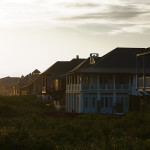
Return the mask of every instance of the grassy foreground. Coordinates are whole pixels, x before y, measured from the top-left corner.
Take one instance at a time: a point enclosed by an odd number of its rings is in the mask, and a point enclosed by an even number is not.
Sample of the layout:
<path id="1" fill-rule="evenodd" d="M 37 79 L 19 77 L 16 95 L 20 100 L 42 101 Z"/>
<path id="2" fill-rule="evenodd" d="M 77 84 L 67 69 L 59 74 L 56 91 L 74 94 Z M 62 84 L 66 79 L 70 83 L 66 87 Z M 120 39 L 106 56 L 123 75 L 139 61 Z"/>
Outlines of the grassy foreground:
<path id="1" fill-rule="evenodd" d="M 135 112 L 129 113 L 123 116 L 108 115 L 88 114 L 72 115 L 62 112 L 56 112 L 52 104 L 46 105 L 46 102 L 42 100 L 38 100 L 33 97 L 0 97 L 0 149 L 5 150 L 150 150 L 150 113 L 149 109 L 144 112 Z"/>

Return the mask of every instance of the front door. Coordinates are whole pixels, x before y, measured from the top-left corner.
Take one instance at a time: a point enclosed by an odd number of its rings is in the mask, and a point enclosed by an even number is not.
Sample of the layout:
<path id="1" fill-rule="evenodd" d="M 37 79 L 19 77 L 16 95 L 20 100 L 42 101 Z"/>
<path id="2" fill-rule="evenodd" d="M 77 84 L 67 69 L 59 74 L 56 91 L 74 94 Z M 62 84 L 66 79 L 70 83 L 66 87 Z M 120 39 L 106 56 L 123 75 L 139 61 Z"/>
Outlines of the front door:
<path id="1" fill-rule="evenodd" d="M 112 105 L 113 97 L 108 95 L 109 96 L 102 96 L 99 103 L 100 103 L 100 113 L 112 113 Z"/>
<path id="2" fill-rule="evenodd" d="M 96 95 L 92 94 L 88 95 L 87 94 L 84 98 L 84 112 L 87 113 L 96 113 Z"/>
<path id="3" fill-rule="evenodd" d="M 128 112 L 128 95 L 118 94 L 117 97 L 115 107 L 115 112 L 118 113 L 124 113 Z"/>

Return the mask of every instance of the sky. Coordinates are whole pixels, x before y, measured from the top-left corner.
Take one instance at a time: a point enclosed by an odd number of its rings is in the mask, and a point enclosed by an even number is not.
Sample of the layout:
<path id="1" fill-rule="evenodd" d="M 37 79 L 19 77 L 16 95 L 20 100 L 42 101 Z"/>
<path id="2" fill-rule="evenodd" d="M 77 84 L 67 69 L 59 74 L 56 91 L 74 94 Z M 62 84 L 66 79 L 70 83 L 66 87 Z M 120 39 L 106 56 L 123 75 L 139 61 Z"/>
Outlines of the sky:
<path id="1" fill-rule="evenodd" d="M 57 61 L 68 61 L 77 56 L 78 54 L 80 58 L 85 58 L 89 57 L 90 53 L 97 53 L 101 56 L 118 47 L 143 47 L 145 48 L 150 47 L 150 0 L 0 0 L 0 78 L 8 76 L 17 76 L 26 75 L 38 68 L 42 72 L 45 70 Z"/>

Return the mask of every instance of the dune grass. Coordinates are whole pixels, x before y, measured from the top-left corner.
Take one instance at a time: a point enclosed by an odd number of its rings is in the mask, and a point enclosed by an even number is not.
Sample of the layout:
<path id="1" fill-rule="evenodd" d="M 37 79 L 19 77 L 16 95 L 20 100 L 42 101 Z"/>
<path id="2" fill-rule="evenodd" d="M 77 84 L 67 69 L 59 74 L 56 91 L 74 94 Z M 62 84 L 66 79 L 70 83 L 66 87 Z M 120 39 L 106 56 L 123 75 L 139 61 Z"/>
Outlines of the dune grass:
<path id="1" fill-rule="evenodd" d="M 107 115 L 90 114 L 72 115 L 65 114 L 64 112 L 57 112 L 53 106 L 52 102 L 47 102 L 43 100 L 37 100 L 36 97 L 30 96 L 24 96 L 22 97 L 0 97 L 0 148 L 3 150 L 146 150 L 150 149 L 150 112 L 149 110 L 142 112 L 135 112 L 129 113 L 123 116 Z M 49 105 L 45 104 L 49 103 Z"/>

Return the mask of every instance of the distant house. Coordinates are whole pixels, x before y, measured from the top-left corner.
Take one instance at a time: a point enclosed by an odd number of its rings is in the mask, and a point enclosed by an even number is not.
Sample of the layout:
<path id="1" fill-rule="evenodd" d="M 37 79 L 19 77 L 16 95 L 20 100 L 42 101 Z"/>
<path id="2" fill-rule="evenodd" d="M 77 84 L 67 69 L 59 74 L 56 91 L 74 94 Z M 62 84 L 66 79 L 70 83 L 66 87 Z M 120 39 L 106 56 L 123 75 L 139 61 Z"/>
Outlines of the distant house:
<path id="1" fill-rule="evenodd" d="M 17 95 L 36 95 L 41 93 L 41 88 L 42 90 L 41 84 L 42 80 L 40 76 L 40 71 L 36 69 L 37 70 L 35 70 L 31 73 L 27 75 L 24 77 L 22 76 L 18 84 L 16 85 L 18 90 L 16 91 L 18 91 Z"/>
<path id="2" fill-rule="evenodd" d="M 147 48 L 141 51 L 136 54 L 137 60 L 137 90 L 142 93 L 145 94 L 150 94 L 150 48 Z"/>
<path id="3" fill-rule="evenodd" d="M 136 90 L 136 53 L 144 49 L 142 48 L 117 48 L 100 58 L 96 55 L 91 54 L 89 58 L 71 71 L 67 73 L 66 78 L 67 79 L 66 84 L 66 112 L 87 113 L 124 113 L 129 111 L 130 95 L 136 95 L 140 94 Z"/>
<path id="4" fill-rule="evenodd" d="M 20 86 L 21 95 L 41 95 L 42 87 L 41 82 L 42 84 L 42 79 L 40 75 L 39 76 L 29 82 L 25 85 L 21 87 Z"/>
<path id="5" fill-rule="evenodd" d="M 78 58 L 73 59 L 70 61 L 59 61 L 54 64 L 41 74 L 42 78 L 42 95 L 44 99 L 48 99 L 52 98 L 53 100 L 60 101 L 60 100 L 65 101 L 64 98 L 65 100 L 66 83 L 66 81 L 65 76 L 61 76 L 64 74 L 75 67 L 76 66 L 81 63 L 84 59 L 81 59 L 77 57 Z"/>
<path id="6" fill-rule="evenodd" d="M 16 89 L 11 87 L 12 85 L 20 83 L 19 82 L 20 78 L 18 77 L 7 77 L 0 79 L 0 95 L 4 96 L 8 96 L 15 95 L 16 91 Z"/>

